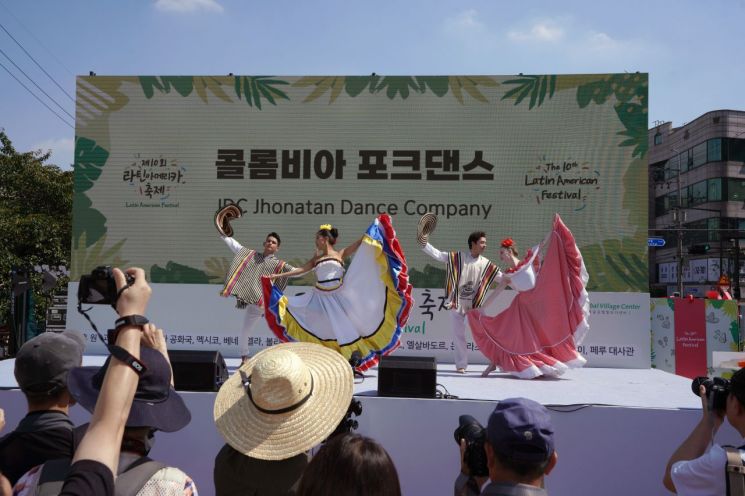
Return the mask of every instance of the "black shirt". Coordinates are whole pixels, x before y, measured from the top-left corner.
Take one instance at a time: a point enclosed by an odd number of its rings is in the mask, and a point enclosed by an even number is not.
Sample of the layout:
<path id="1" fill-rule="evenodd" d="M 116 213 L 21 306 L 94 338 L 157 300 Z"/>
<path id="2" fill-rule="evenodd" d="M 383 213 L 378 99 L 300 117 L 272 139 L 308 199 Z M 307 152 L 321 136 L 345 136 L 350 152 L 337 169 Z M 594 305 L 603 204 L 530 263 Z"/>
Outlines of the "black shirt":
<path id="1" fill-rule="evenodd" d="M 19 423 L 16 429 L 0 439 L 0 470 L 9 480 L 12 486 L 25 473 L 32 468 L 49 460 L 60 458 L 72 458 L 74 454 L 75 444 L 73 431 L 74 427 L 68 416 L 64 413 L 59 411 L 37 411 L 27 414 Z"/>
<path id="2" fill-rule="evenodd" d="M 244 455 L 226 444 L 216 456 L 214 468 L 214 480 L 217 496 L 286 496 L 295 494 L 302 474 L 308 463 L 308 456 L 305 452 L 287 459 L 273 461 L 261 460 Z"/>
<path id="3" fill-rule="evenodd" d="M 102 463 L 91 460 L 80 460 L 73 463 L 60 493 L 60 496 L 106 496 L 115 494 L 114 482 L 114 478 L 110 469 Z"/>

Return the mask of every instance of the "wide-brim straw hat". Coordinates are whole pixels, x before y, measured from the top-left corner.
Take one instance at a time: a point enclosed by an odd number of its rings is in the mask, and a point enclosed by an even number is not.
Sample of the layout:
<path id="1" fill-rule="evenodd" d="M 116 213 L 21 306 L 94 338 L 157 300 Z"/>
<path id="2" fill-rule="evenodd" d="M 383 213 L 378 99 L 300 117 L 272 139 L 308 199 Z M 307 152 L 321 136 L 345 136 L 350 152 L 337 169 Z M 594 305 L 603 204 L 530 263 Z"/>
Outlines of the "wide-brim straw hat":
<path id="1" fill-rule="evenodd" d="M 421 217 L 418 224 L 417 229 L 417 240 L 419 244 L 423 246 L 427 244 L 429 235 L 435 230 L 437 223 L 437 215 L 428 212 Z"/>
<path id="2" fill-rule="evenodd" d="M 226 237 L 233 237 L 234 232 L 229 222 L 235 218 L 239 218 L 243 215 L 241 209 L 235 205 L 230 204 L 224 207 L 215 214 L 215 225 L 219 233 Z"/>
<path id="3" fill-rule="evenodd" d="M 283 343 L 263 350 L 246 362 L 220 388 L 215 401 L 214 416 L 217 429 L 231 447 L 250 457 L 266 460 L 283 460 L 308 450 L 328 437 L 336 428 L 348 410 L 353 395 L 354 377 L 351 366 L 340 353 L 320 345 L 307 343 Z"/>

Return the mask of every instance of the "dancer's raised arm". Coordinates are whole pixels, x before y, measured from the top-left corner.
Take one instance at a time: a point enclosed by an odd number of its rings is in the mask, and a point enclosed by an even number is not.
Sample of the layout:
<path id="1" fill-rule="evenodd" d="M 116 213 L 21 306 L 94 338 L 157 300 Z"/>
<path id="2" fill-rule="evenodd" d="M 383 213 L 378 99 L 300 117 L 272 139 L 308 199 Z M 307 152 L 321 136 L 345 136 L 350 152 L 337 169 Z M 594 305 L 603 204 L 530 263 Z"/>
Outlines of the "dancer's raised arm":
<path id="1" fill-rule="evenodd" d="M 347 257 L 352 256 L 358 249 L 361 244 L 364 237 L 363 236 L 348 246 L 339 251 L 340 258 L 343 260 Z"/>

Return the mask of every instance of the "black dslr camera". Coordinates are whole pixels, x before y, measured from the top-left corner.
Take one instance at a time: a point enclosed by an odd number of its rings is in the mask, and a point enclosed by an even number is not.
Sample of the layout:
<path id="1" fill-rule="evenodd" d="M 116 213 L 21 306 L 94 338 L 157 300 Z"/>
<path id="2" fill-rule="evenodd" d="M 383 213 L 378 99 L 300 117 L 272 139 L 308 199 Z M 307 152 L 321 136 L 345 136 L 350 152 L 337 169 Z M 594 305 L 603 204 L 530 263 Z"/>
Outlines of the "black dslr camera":
<path id="1" fill-rule="evenodd" d="M 475 418 L 469 415 L 461 415 L 459 418 L 459 425 L 454 432 L 454 437 L 457 444 L 460 444 L 460 439 L 465 439 L 466 443 L 466 447 L 464 455 L 464 461 L 468 467 L 471 476 L 488 476 L 488 471 L 486 455 L 484 443 L 486 439 L 486 430 Z"/>
<path id="2" fill-rule="evenodd" d="M 114 279 L 112 267 L 108 266 L 100 266 L 92 270 L 91 275 L 85 275 L 81 276 L 78 289 L 78 300 L 80 303 L 93 304 L 104 304 L 115 305 L 117 297 L 117 291 L 116 284 Z M 127 280 L 127 284 L 130 285 L 134 282 L 134 278 L 129 274 L 124 274 Z"/>
<path id="3" fill-rule="evenodd" d="M 708 409 L 711 411 L 724 411 L 726 408 L 726 404 L 730 389 L 730 381 L 720 377 L 709 378 L 704 376 L 695 378 L 692 382 L 692 390 L 695 395 L 699 397 L 699 388 L 702 384 L 706 389 L 706 394 Z"/>

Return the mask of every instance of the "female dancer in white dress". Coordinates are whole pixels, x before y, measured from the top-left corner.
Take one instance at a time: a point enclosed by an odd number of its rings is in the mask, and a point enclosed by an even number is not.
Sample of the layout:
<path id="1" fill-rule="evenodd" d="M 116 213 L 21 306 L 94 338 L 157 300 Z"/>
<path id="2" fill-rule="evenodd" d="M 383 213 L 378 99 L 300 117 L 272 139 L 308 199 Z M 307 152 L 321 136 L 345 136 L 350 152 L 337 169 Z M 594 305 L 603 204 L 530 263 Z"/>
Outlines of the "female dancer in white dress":
<path id="1" fill-rule="evenodd" d="M 399 345 L 401 330 L 407 319 L 410 308 L 413 303 L 405 259 L 388 215 L 380 215 L 370 226 L 362 237 L 341 251 L 334 248 L 339 232 L 329 224 L 320 226 L 315 238 L 317 254 L 301 267 L 280 275 L 284 277 L 298 276 L 313 270 L 317 280 L 313 290 L 297 296 L 289 297 L 270 283 L 277 275 L 262 278 L 267 323 L 275 335 L 282 341 L 300 341 L 317 343 L 337 350 L 349 360 L 354 354 L 358 357 L 357 370 L 365 370 L 375 365 L 381 356 L 394 351 Z M 347 271 L 344 267 L 344 258 L 355 254 Z"/>

